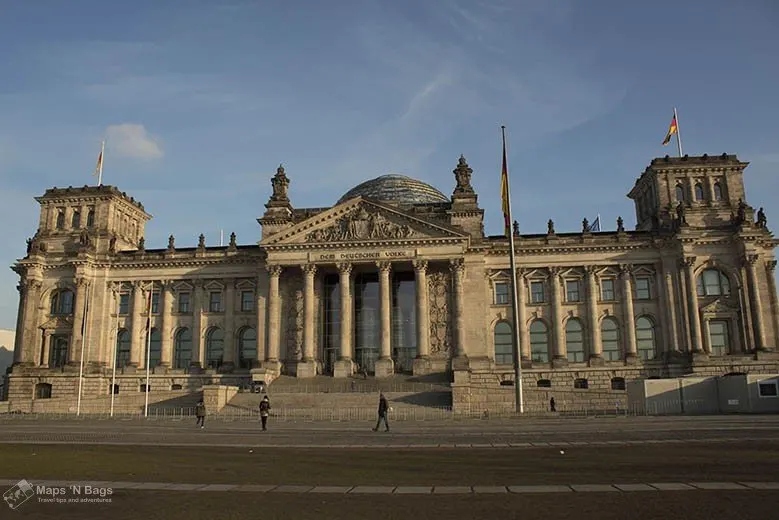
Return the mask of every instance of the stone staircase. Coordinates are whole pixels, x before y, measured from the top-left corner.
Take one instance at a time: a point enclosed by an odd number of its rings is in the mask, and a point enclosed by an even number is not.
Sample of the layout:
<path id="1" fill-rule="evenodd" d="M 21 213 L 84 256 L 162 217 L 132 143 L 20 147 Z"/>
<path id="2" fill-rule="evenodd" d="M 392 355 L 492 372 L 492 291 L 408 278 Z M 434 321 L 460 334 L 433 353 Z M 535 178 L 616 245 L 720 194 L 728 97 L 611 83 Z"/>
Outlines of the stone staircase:
<path id="1" fill-rule="evenodd" d="M 304 379 L 282 376 L 266 388 L 266 394 L 243 392 L 236 394 L 219 414 L 227 416 L 257 416 L 260 401 L 265 394 L 270 398 L 273 416 L 278 419 L 339 420 L 374 420 L 377 412 L 379 393 L 383 392 L 391 408 L 390 417 L 396 420 L 415 419 L 436 416 L 445 416 L 451 413 L 452 396 L 447 377 L 414 378 L 409 376 L 396 376 L 381 379 L 369 378 L 336 379 L 329 377 L 319 377 Z"/>
<path id="2" fill-rule="evenodd" d="M 155 416 L 162 416 L 191 415 L 196 404 L 204 396 L 202 391 L 191 392 L 183 390 L 179 391 L 150 392 L 149 397 L 149 414 Z M 24 413 L 72 415 L 76 413 L 78 403 L 76 398 L 65 398 L 37 399 L 24 403 L 26 407 L 15 406 L 13 402 L 9 402 L 8 411 L 12 413 L 19 411 Z M 114 401 L 114 415 L 137 415 L 143 413 L 145 406 L 145 394 L 141 393 L 115 395 Z M 96 397 L 82 398 L 80 411 L 81 415 L 109 415 L 111 408 L 111 395 Z"/>

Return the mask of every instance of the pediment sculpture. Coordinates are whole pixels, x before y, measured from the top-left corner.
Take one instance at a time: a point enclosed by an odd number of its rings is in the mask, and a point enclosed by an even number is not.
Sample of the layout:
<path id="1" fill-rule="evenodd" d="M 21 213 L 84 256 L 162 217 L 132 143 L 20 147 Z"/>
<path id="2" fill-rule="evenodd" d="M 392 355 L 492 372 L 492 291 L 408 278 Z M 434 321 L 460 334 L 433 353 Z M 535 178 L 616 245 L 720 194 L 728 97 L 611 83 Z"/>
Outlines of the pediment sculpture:
<path id="1" fill-rule="evenodd" d="M 407 224 L 401 224 L 391 221 L 380 213 L 369 213 L 362 205 L 358 210 L 339 219 L 334 226 L 314 231 L 307 236 L 307 242 L 331 242 L 356 240 L 402 239 L 413 237 L 418 233 Z"/>

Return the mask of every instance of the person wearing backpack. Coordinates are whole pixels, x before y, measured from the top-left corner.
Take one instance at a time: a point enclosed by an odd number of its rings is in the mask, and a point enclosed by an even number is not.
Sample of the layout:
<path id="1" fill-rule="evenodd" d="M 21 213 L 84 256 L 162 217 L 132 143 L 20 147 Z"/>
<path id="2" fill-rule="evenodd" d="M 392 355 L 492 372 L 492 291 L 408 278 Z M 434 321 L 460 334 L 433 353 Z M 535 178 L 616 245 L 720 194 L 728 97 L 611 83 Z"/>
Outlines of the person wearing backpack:
<path id="1" fill-rule="evenodd" d="M 195 410 L 197 419 L 196 425 L 199 425 L 202 430 L 204 427 L 204 423 L 206 414 L 206 410 L 205 405 L 202 399 L 197 403 Z"/>
<path id="2" fill-rule="evenodd" d="M 269 412 L 271 408 L 268 396 L 266 394 L 262 400 L 259 406 L 261 422 L 263 431 L 267 431 L 267 423 Z"/>

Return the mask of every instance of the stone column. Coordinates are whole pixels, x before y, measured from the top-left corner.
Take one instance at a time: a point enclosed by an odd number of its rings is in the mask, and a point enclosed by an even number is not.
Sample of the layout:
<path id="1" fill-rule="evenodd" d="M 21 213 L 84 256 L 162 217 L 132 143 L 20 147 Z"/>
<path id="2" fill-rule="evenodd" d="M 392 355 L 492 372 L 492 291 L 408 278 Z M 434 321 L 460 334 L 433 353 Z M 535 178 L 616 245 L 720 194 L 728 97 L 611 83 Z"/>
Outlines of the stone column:
<path id="1" fill-rule="evenodd" d="M 755 254 L 750 254 L 745 257 L 745 264 L 749 281 L 751 297 L 751 305 L 753 313 L 752 318 L 755 334 L 755 344 L 756 350 L 766 350 L 765 332 L 763 321 L 763 314 L 761 296 L 759 292 L 759 284 L 757 274 L 755 267 L 759 257 Z"/>
<path id="2" fill-rule="evenodd" d="M 256 284 L 255 301 L 256 326 L 257 338 L 257 359 L 263 366 L 267 366 L 268 359 L 267 344 L 267 328 L 266 324 L 267 314 L 267 295 L 265 291 L 264 282 L 266 279 L 263 273 L 258 273 Z M 278 369 L 274 365 L 273 370 Z"/>
<path id="3" fill-rule="evenodd" d="M 68 347 L 67 364 L 72 367 L 78 367 L 80 363 L 83 338 L 82 333 L 82 328 L 85 315 L 84 305 L 87 297 L 88 285 L 88 281 L 82 277 L 76 278 L 76 289 L 74 301 L 73 318 L 73 326 L 71 336 L 71 340 Z"/>
<path id="4" fill-rule="evenodd" d="M 302 360 L 297 363 L 297 370 L 296 375 L 300 378 L 316 377 L 316 365 L 314 355 L 314 341 L 315 327 L 314 304 L 315 297 L 314 288 L 316 269 L 316 265 L 312 264 L 306 264 L 300 266 L 304 276 L 304 329 L 303 356 Z"/>
<path id="5" fill-rule="evenodd" d="M 39 280 L 32 279 L 28 279 L 19 284 L 20 290 L 20 306 L 23 310 L 18 320 L 21 324 L 20 330 L 16 334 L 16 344 L 14 348 L 14 364 L 20 364 L 32 367 L 35 363 L 35 352 L 39 340 L 38 317 L 37 318 L 39 304 L 40 292 L 42 284 Z M 50 303 L 45 301 L 44 306 Z"/>
<path id="6" fill-rule="evenodd" d="M 204 366 L 205 356 L 202 333 L 202 324 L 204 299 L 203 280 L 197 279 L 193 281 L 194 288 L 193 293 L 193 317 L 192 321 L 193 325 L 192 329 L 192 354 L 189 372 L 199 372 Z"/>
<path id="7" fill-rule="evenodd" d="M 19 294 L 19 301 L 18 305 L 14 344 L 14 349 L 13 364 L 16 365 L 21 364 L 24 357 L 24 344 L 22 340 L 24 333 L 23 327 L 24 321 L 25 298 L 27 291 L 27 286 L 23 280 L 20 280 L 20 282 L 17 286 L 17 290 Z"/>
<path id="8" fill-rule="evenodd" d="M 567 353 L 562 322 L 561 293 L 559 276 L 561 271 L 558 267 L 550 267 L 550 283 L 552 291 L 552 333 L 554 337 L 554 353 L 552 363 L 555 368 L 568 366 Z"/>
<path id="9" fill-rule="evenodd" d="M 531 351 L 527 328 L 527 321 L 526 298 L 527 294 L 525 272 L 521 267 L 517 271 L 517 285 L 516 292 L 518 312 L 518 325 L 519 329 L 518 333 L 520 356 L 521 361 L 530 369 L 531 359 Z"/>
<path id="10" fill-rule="evenodd" d="M 676 310 L 675 291 L 673 279 L 674 271 L 672 264 L 663 262 L 661 279 L 657 282 L 663 285 L 664 289 L 663 300 L 659 300 L 661 306 L 665 308 L 667 324 L 669 342 L 667 348 L 669 352 L 680 353 L 678 330 L 678 324 Z"/>
<path id="11" fill-rule="evenodd" d="M 626 363 L 632 364 L 637 361 L 637 351 L 635 325 L 635 320 L 631 276 L 632 266 L 623 264 L 620 267 L 622 282 L 624 309 L 624 320 L 626 344 L 626 348 L 625 359 Z"/>
<path id="12" fill-rule="evenodd" d="M 454 310 L 455 336 L 455 356 L 452 360 L 452 370 L 464 370 L 468 368 L 468 361 L 465 346 L 465 335 L 463 313 L 464 299 L 463 280 L 465 267 L 463 259 L 450 260 L 450 268 L 452 275 L 454 292 L 453 296 Z"/>
<path id="13" fill-rule="evenodd" d="M 742 262 L 740 269 L 740 279 L 742 282 L 739 287 L 740 295 L 740 301 L 741 319 L 742 323 L 740 329 L 744 337 L 743 342 L 744 343 L 742 352 L 750 352 L 755 350 L 756 341 L 754 335 L 754 330 L 752 320 L 752 307 L 750 303 L 750 296 L 748 275 L 745 266 L 746 262 Z"/>
<path id="14" fill-rule="evenodd" d="M 711 355 L 710 333 L 709 324 L 709 318 L 705 318 L 701 320 L 702 334 L 702 349 L 704 354 Z"/>
<path id="15" fill-rule="evenodd" d="M 280 355 L 280 313 L 281 307 L 279 286 L 280 278 L 283 268 L 279 265 L 269 265 L 267 268 L 269 275 L 268 314 L 268 362 L 278 366 Z"/>
<path id="16" fill-rule="evenodd" d="M 779 302 L 777 296 L 777 292 L 775 276 L 775 269 L 777 264 L 777 260 L 771 260 L 766 263 L 766 274 L 769 291 L 771 313 L 773 332 L 773 344 L 769 346 L 773 350 L 779 349 Z"/>
<path id="17" fill-rule="evenodd" d="M 219 372 L 230 373 L 234 370 L 236 354 L 234 322 L 235 318 L 235 279 L 225 279 L 225 292 L 224 325 L 225 329 L 223 357 L 223 364 Z"/>
<path id="18" fill-rule="evenodd" d="M 380 317 L 381 331 L 380 356 L 375 365 L 375 373 L 376 377 L 390 377 L 394 372 L 394 366 L 391 354 L 391 286 L 390 281 L 391 263 L 387 262 L 377 262 L 376 264 L 379 269 L 380 303 Z"/>
<path id="19" fill-rule="evenodd" d="M 169 281 L 162 281 L 161 285 L 160 302 L 162 307 L 161 312 L 161 324 L 160 328 L 161 348 L 161 356 L 160 363 L 158 368 L 163 369 L 171 368 L 172 363 L 172 354 L 173 296 L 173 284 Z"/>
<path id="20" fill-rule="evenodd" d="M 416 306 L 417 350 L 417 356 L 413 363 L 413 375 L 424 375 L 430 373 L 430 363 L 429 359 L 430 349 L 430 337 L 428 293 L 428 288 L 426 274 L 428 263 L 426 260 L 415 260 L 413 264 L 415 272 Z"/>
<path id="21" fill-rule="evenodd" d="M 42 366 L 47 367 L 49 366 L 50 356 L 51 335 L 52 335 L 51 331 L 45 330 L 43 336 L 42 353 L 41 353 L 43 364 L 42 362 Z"/>
<path id="22" fill-rule="evenodd" d="M 353 373 L 353 348 L 352 341 L 354 329 L 353 322 L 353 315 L 351 285 L 351 280 L 352 264 L 346 263 L 342 263 L 337 266 L 339 271 L 340 311 L 340 357 L 336 362 L 334 367 L 333 376 L 337 378 L 350 377 Z"/>
<path id="23" fill-rule="evenodd" d="M 596 276 L 597 270 L 597 266 L 586 266 L 585 268 L 587 277 L 588 295 L 587 305 L 590 331 L 590 355 L 589 364 L 592 366 L 600 366 L 604 364 L 604 360 L 602 354 L 602 346 L 600 328 L 598 320 L 598 294 L 599 294 Z"/>
<path id="24" fill-rule="evenodd" d="M 144 337 L 143 318 L 142 314 L 144 311 L 144 286 L 143 282 L 136 281 L 133 285 L 132 303 L 131 312 L 131 351 L 130 360 L 127 369 L 131 371 L 138 368 L 141 364 L 142 357 L 144 346 Z"/>
<path id="25" fill-rule="evenodd" d="M 689 320 L 693 354 L 703 354 L 700 314 L 698 306 L 695 274 L 694 270 L 695 268 L 696 256 L 685 257 L 685 267 L 687 291 Z"/>

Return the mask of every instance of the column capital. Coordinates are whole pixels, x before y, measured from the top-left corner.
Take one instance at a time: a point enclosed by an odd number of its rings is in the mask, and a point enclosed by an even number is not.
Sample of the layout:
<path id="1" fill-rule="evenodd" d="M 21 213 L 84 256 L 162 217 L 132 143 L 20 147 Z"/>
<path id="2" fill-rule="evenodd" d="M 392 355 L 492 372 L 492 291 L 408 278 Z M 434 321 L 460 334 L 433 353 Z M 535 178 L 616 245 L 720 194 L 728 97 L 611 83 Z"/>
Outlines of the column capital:
<path id="1" fill-rule="evenodd" d="M 283 270 L 283 266 L 275 264 L 268 264 L 270 265 L 266 265 L 266 269 L 268 272 L 272 277 L 276 277 L 280 276 Z"/>
<path id="2" fill-rule="evenodd" d="M 338 263 L 337 266 L 339 273 L 348 275 L 349 274 L 350 274 L 353 268 L 353 264 L 349 263 Z"/>
<path id="3" fill-rule="evenodd" d="M 632 274 L 633 268 L 634 268 L 632 264 L 620 264 L 619 267 L 620 272 L 623 277 L 628 277 Z"/>
<path id="4" fill-rule="evenodd" d="M 315 275 L 317 268 L 316 264 L 301 264 L 300 267 L 301 271 L 305 274 L 311 276 Z"/>
<path id="5" fill-rule="evenodd" d="M 464 270 L 464 259 L 462 258 L 450 259 L 450 269 L 453 273 L 462 274 Z"/>
<path id="6" fill-rule="evenodd" d="M 392 267 L 392 263 L 390 262 L 376 262 L 376 265 L 381 272 L 384 273 L 388 273 L 390 272 Z"/>
<path id="7" fill-rule="evenodd" d="M 75 280 L 75 285 L 79 288 L 83 288 L 89 285 L 89 281 L 87 278 L 83 277 L 77 277 Z"/>
<path id="8" fill-rule="evenodd" d="M 759 255 L 755 254 L 745 254 L 743 260 L 744 265 L 747 267 L 754 267 L 754 266 L 757 262 L 759 258 Z"/>
<path id="9" fill-rule="evenodd" d="M 777 260 L 770 260 L 766 262 L 766 269 L 772 273 L 774 272 L 777 265 Z"/>
<path id="10" fill-rule="evenodd" d="M 681 266 L 687 268 L 694 267 L 695 264 L 697 260 L 697 256 L 685 256 L 681 261 Z"/>
<path id="11" fill-rule="evenodd" d="M 600 269 L 599 266 L 593 265 L 585 265 L 584 268 L 586 274 L 594 278 L 598 273 Z"/>
<path id="12" fill-rule="evenodd" d="M 563 269 L 562 267 L 556 266 L 551 266 L 548 268 L 551 278 L 556 278 L 562 273 Z"/>
<path id="13" fill-rule="evenodd" d="M 415 260 L 411 263 L 413 263 L 414 270 L 418 272 L 424 272 L 427 270 L 428 266 L 428 261 L 426 260 Z"/>

